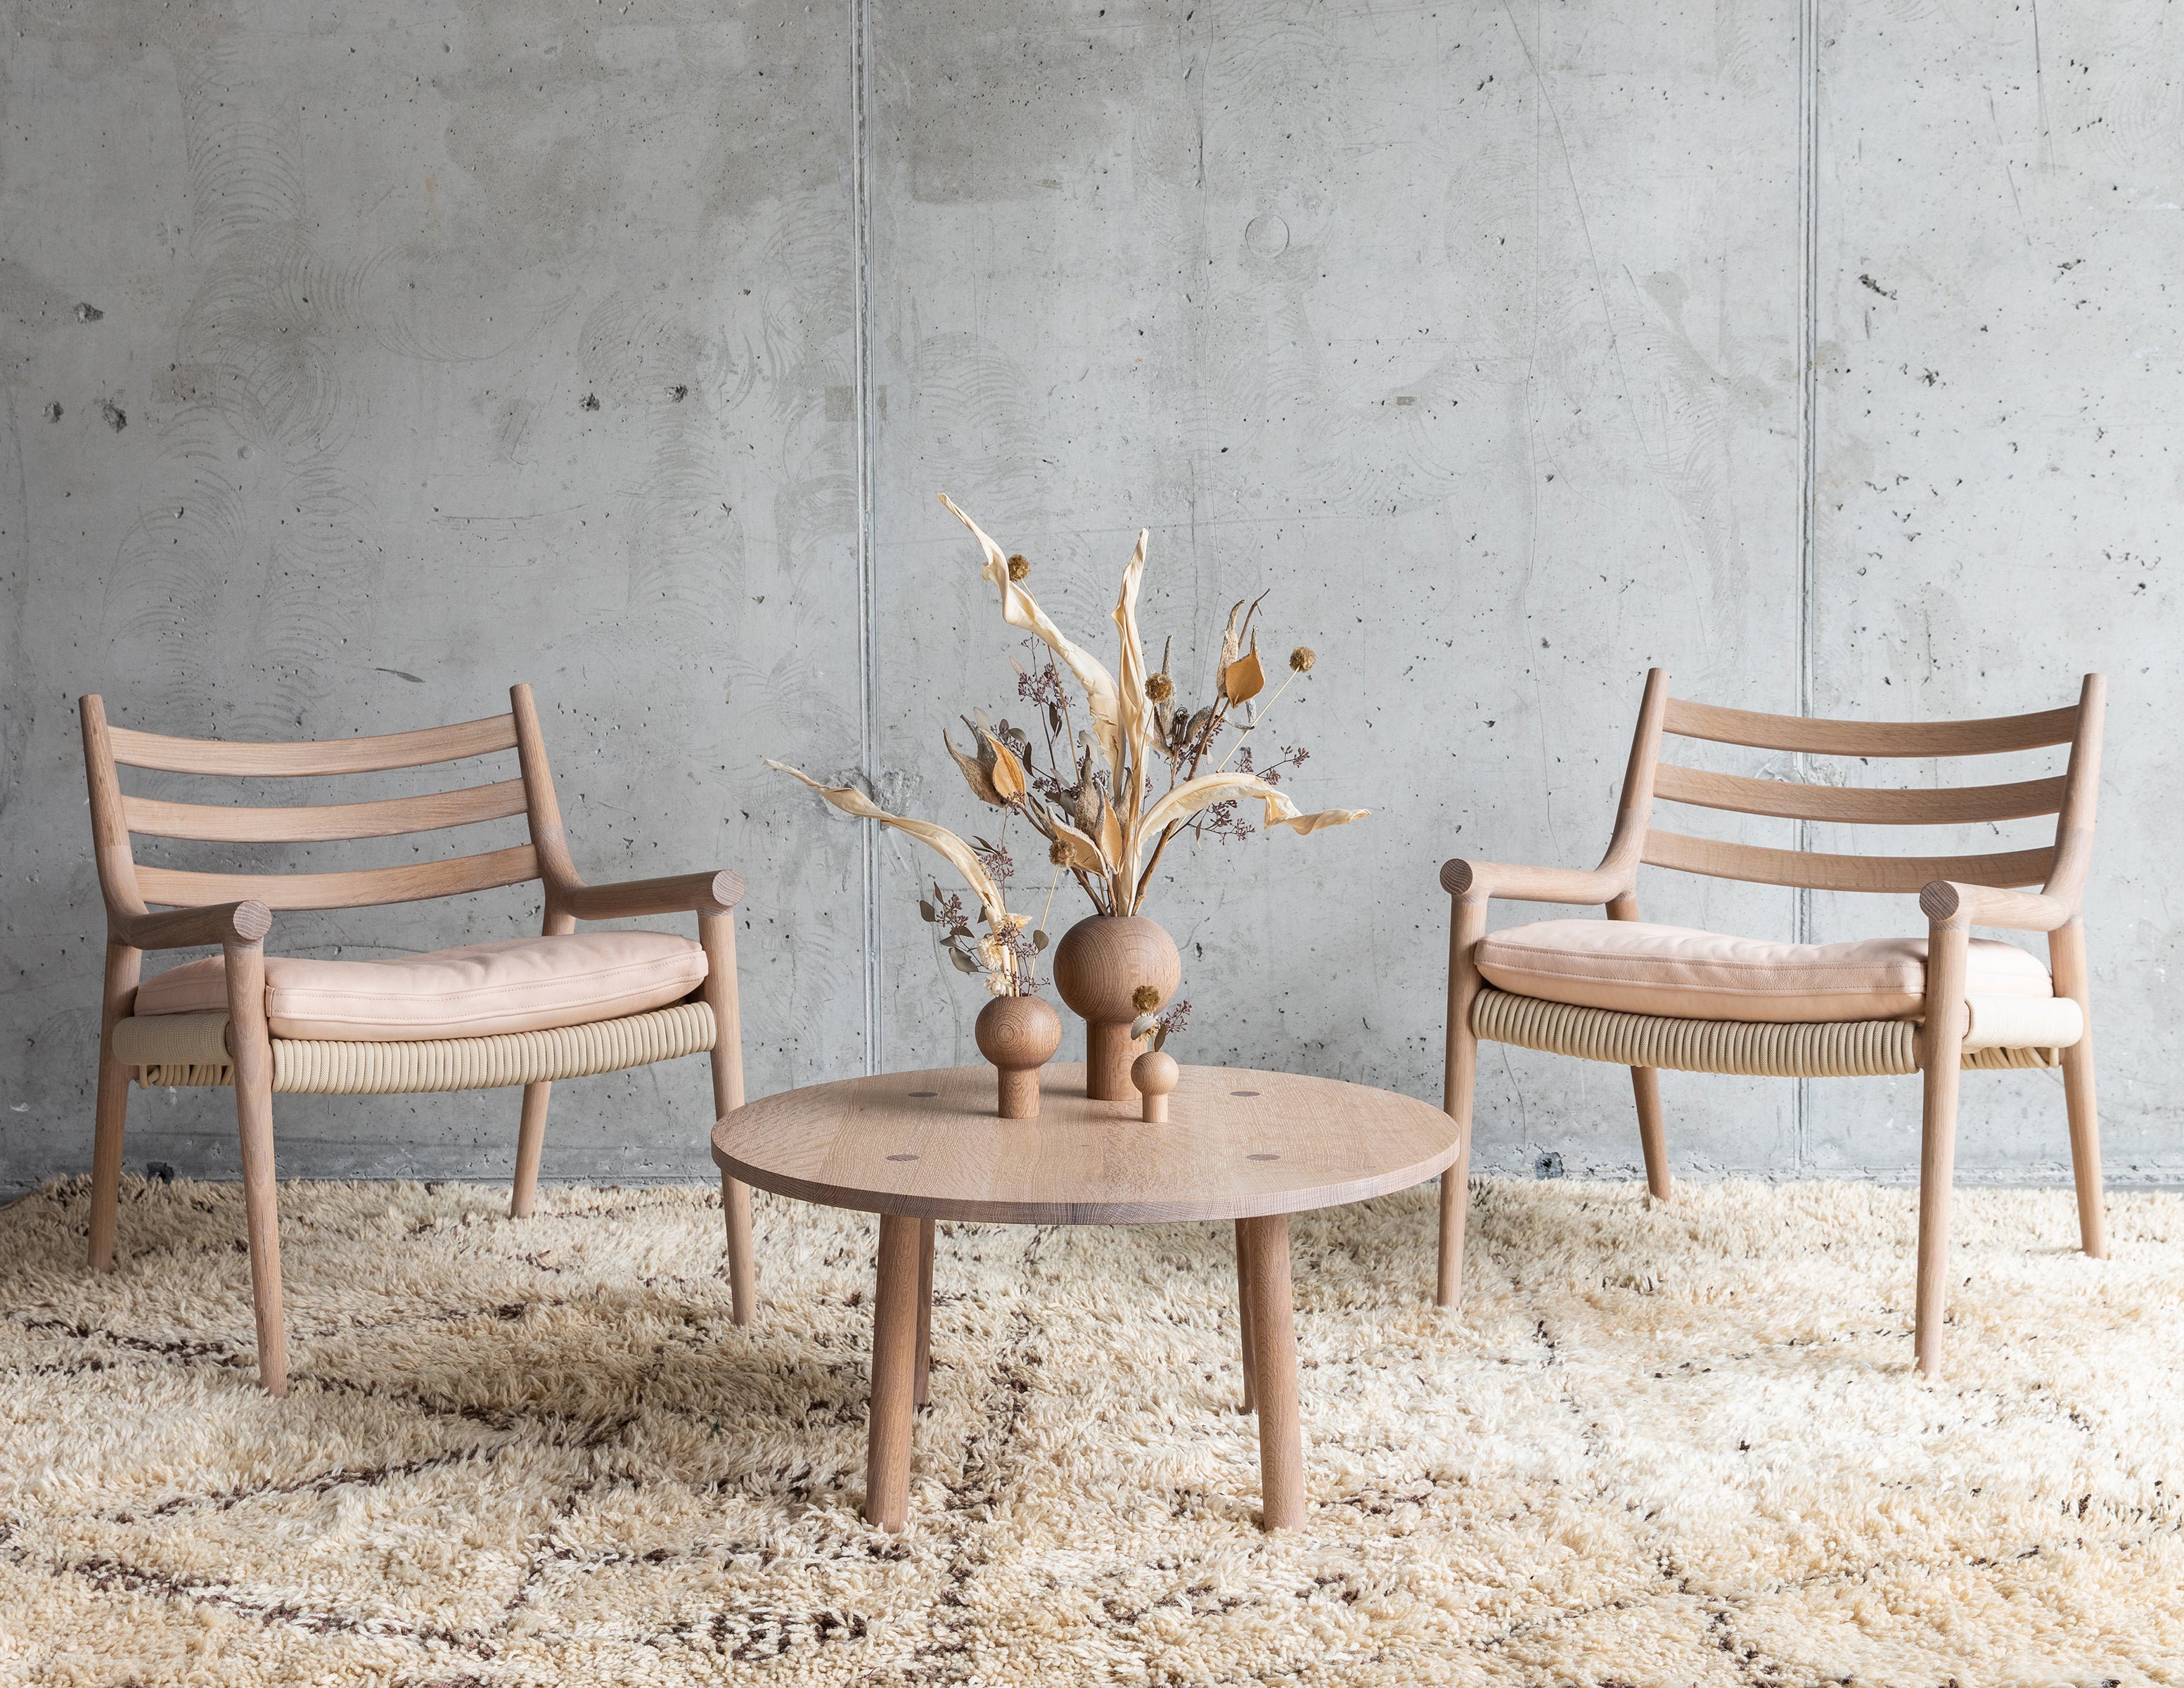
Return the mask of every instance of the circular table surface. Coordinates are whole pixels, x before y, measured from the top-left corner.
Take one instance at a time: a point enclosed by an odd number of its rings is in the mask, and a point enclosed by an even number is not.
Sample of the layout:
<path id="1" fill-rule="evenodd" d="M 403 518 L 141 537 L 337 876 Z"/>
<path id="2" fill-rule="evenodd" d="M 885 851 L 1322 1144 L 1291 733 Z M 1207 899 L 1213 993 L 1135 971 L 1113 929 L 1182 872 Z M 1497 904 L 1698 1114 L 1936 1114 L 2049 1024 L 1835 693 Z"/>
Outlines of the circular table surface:
<path id="1" fill-rule="evenodd" d="M 727 1174 L 763 1189 L 814 1203 L 884 1214 L 1003 1223 L 1109 1224 L 1256 1217 L 1335 1206 L 1404 1189 L 1444 1171 L 1457 1157 L 1459 1130 L 1442 1110 L 1410 1097 L 1337 1081 L 1275 1072 L 1184 1066 L 1167 1124 L 1144 1123 L 1138 1102 L 1088 1099 L 1081 1064 L 1051 1064 L 1041 1074 L 1041 1117 L 1011 1121 L 997 1117 L 997 1073 L 990 1065 L 877 1076 L 796 1089 L 749 1104 L 720 1119 L 713 1135 L 713 1158 Z"/>

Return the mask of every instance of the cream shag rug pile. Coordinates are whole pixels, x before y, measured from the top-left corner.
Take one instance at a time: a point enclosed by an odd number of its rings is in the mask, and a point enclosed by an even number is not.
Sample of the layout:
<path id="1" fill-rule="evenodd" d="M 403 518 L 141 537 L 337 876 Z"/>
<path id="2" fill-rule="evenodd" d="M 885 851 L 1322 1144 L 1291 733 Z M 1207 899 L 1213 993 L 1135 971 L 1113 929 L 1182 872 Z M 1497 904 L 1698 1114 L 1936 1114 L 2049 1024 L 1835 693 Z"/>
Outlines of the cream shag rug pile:
<path id="1" fill-rule="evenodd" d="M 744 1331 L 729 1322 L 716 1196 L 693 1188 L 545 1191 L 538 1217 L 511 1223 L 501 1189 L 453 1185 L 289 1184 L 281 1193 L 295 1392 L 282 1403 L 257 1391 L 239 1193 L 202 1183 L 125 1188 L 117 1275 L 85 1274 L 83 1185 L 56 1184 L 0 1212 L 0 1682 L 415 1684 L 827 1683 L 2142 1684 L 2184 1679 L 2184 1202 L 2159 1195 L 2113 1198 L 2114 1260 L 2079 1256 L 2068 1193 L 1960 1193 L 1947 1381 L 1926 1384 L 1908 1371 L 1914 1197 L 1847 1185 L 1689 1187 L 1658 1207 L 1637 1186 L 1489 1182 L 1475 1193 L 1464 1311 L 1432 1310 L 1432 1188 L 1295 1225 L 1310 1527 L 1262 1537 L 1253 1421 L 1240 1415 L 1230 1234 L 1217 1226 L 1089 1231 L 956 1227 L 939 1240 L 932 1406 L 916 1422 L 910 1534 L 890 1539 L 861 1521 L 873 1221 L 759 1197 L 761 1320 Z"/>

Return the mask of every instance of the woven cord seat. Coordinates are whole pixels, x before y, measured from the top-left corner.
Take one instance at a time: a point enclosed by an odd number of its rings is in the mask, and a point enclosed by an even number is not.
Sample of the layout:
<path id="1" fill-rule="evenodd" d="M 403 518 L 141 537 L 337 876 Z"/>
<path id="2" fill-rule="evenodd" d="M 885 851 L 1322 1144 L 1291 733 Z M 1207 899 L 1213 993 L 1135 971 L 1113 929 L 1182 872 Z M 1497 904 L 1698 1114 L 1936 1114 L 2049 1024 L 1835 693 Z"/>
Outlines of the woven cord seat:
<path id="1" fill-rule="evenodd" d="M 1632 1067 L 1730 1075 L 1804 1077 L 1902 1076 L 1919 1072 L 1916 1022 L 1903 1020 L 1790 1024 L 1696 1020 L 1642 1014 L 1551 1002 L 1481 986 L 1474 1000 L 1470 1024 L 1477 1037 L 1526 1048 Z M 2058 1047 L 1994 1047 L 1964 1050 L 1959 1059 L 1962 1070 L 2003 1070 L 2057 1066 L 2061 1059 Z"/>
<path id="2" fill-rule="evenodd" d="M 710 1005 L 697 1001 L 586 1025 L 478 1037 L 412 1041 L 349 1042 L 270 1038 L 274 1093 L 347 1095 L 416 1093 L 501 1087 L 601 1075 L 712 1049 L 717 1026 Z M 139 1054 L 138 1080 L 144 1087 L 231 1086 L 232 1069 L 224 1058 L 227 1014 L 205 1014 L 127 1020 L 116 1028 L 115 1048 L 120 1059 Z M 160 1026 L 161 1020 L 188 1024 Z"/>

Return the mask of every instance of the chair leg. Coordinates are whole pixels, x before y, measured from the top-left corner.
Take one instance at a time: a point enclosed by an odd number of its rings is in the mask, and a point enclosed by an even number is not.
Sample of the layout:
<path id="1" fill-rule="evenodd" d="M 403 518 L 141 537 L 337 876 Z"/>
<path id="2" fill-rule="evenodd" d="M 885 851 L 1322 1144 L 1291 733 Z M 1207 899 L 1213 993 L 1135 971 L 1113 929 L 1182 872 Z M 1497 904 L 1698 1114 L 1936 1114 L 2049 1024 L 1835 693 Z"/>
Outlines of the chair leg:
<path id="1" fill-rule="evenodd" d="M 2098 1121 L 2093 1058 L 2089 1029 L 2079 1044 L 2062 1051 L 2065 1096 L 2082 1249 L 2087 1255 L 2102 1260 L 2109 1257 Z"/>
<path id="2" fill-rule="evenodd" d="M 543 1160 L 543 1133 L 551 1090 L 551 1082 L 540 1082 L 524 1086 L 510 1210 L 511 1218 L 528 1218 L 533 1214 L 538 1174 Z"/>
<path id="3" fill-rule="evenodd" d="M 272 1059 L 265 1010 L 262 949 L 255 943 L 231 942 L 224 947 L 230 1009 L 228 1042 L 237 1104 L 261 1384 L 270 1395 L 282 1397 L 287 1393 L 287 1367 L 283 1316 L 271 1099 Z"/>
<path id="4" fill-rule="evenodd" d="M 1919 1232 L 1914 1320 L 1914 1353 L 1918 1371 L 1931 1378 L 1940 1371 L 1947 1294 L 1947 1249 L 1963 1042 L 1965 1028 L 1964 980 L 1968 955 L 1968 927 L 1960 915 L 1934 922 L 1930 930 L 1925 1025 L 1919 1039 L 1924 1090 Z"/>
<path id="5" fill-rule="evenodd" d="M 131 947 L 110 943 L 107 949 L 102 1019 L 101 1053 L 97 1082 L 94 1144 L 89 1219 L 89 1267 L 95 1272 L 112 1271 L 118 1214 L 118 1197 L 131 1069 L 110 1059 L 114 1026 L 128 1013 L 140 977 L 142 952 Z"/>
<path id="6" fill-rule="evenodd" d="M 1939 1371 L 1947 1294 L 1947 1236 L 1952 1202 L 1958 1074 L 1954 1069 L 1925 1072 L 1918 1251 L 1914 1348 L 1918 1369 L 1930 1377 Z"/>
<path id="7" fill-rule="evenodd" d="M 716 1039 L 710 1059 L 716 1119 L 741 1107 L 744 1101 L 733 919 L 732 913 L 701 914 L 699 921 L 699 937 L 709 965 L 702 994 L 716 1016 Z M 738 1325 L 749 1324 L 755 1307 L 755 1274 L 753 1239 L 750 1187 L 722 1173 L 722 1190 L 733 1322 Z"/>
<path id="8" fill-rule="evenodd" d="M 1665 1142 L 1658 1070 L 1651 1068 L 1631 1068 L 1631 1073 L 1640 1127 L 1641 1141 L 1649 1191 L 1655 1199 L 1666 1203 L 1671 1199 L 1673 1188 Z"/>
<path id="9" fill-rule="evenodd" d="M 1444 1109 L 1458 1128 L 1460 1144 L 1457 1161 L 1442 1174 L 1440 1182 L 1436 1305 L 1446 1307 L 1456 1306 L 1461 1297 L 1472 1125 L 1476 1084 L 1477 1040 L 1470 1023 L 1473 1005 L 1480 985 L 1474 955 L 1485 927 L 1488 904 L 1483 897 L 1452 896 L 1445 1057 Z"/>
<path id="10" fill-rule="evenodd" d="M 2080 1042 L 2062 1051 L 2062 1065 L 2082 1249 L 2093 1258 L 2108 1258 L 2097 1109 L 2092 1035 L 2082 925 L 2074 923 L 2050 935 L 2051 964 L 2058 993 L 2076 999 L 2086 1019 Z"/>

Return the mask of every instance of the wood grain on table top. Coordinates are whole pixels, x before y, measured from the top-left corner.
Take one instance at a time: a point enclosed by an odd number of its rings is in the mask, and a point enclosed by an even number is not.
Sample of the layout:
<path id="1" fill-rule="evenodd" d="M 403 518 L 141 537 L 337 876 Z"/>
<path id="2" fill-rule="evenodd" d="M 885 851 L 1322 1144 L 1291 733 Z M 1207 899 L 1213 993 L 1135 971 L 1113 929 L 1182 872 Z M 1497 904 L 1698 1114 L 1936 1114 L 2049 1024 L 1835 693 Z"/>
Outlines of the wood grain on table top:
<path id="1" fill-rule="evenodd" d="M 1334 1080 L 1239 1069 L 1184 1066 L 1164 1125 L 1141 1121 L 1135 1093 L 1125 1101 L 1088 1100 L 1081 1064 L 1055 1064 L 1044 1070 L 1039 1118 L 1006 1121 L 995 1115 L 996 1074 L 989 1065 L 878 1076 L 798 1089 L 752 1103 L 722 1118 L 713 1135 L 713 1158 L 729 1175 L 780 1195 L 861 1210 L 985 1222 L 1107 1224 L 1253 1217 L 1339 1205 L 1398 1191 L 1435 1176 L 1457 1159 L 1458 1129 L 1442 1110 L 1412 1098 Z"/>

